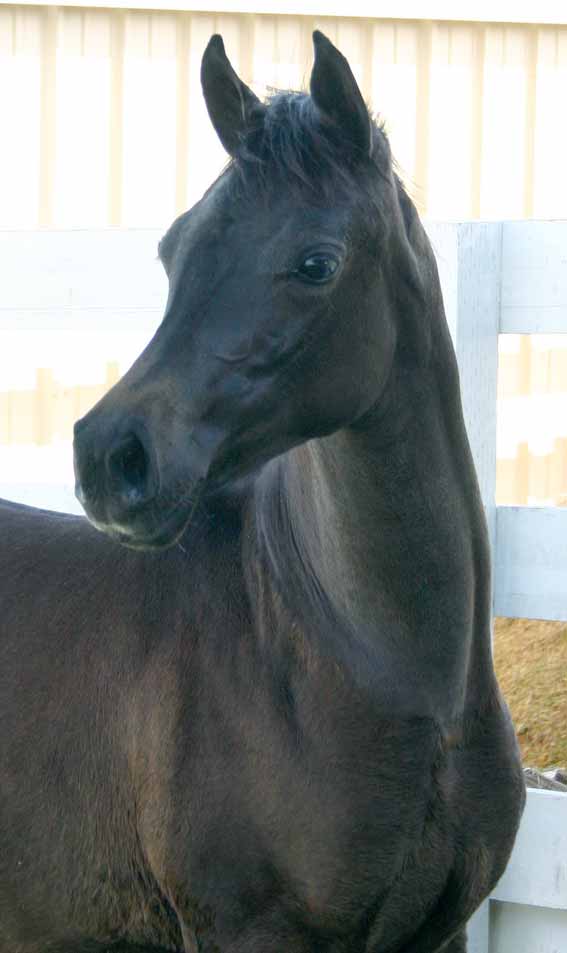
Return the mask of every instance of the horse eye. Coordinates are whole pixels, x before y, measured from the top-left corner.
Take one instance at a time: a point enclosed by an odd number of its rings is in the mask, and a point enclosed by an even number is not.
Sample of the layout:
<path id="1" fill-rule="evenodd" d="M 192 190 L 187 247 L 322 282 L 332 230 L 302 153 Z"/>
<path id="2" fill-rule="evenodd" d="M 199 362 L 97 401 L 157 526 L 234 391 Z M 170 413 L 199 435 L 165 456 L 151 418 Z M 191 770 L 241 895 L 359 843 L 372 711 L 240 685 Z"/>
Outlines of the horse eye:
<path id="1" fill-rule="evenodd" d="M 315 284 L 321 284 L 326 282 L 333 278 L 339 266 L 338 259 L 327 254 L 313 254 L 306 258 L 297 269 L 296 274 L 303 279 Z"/>

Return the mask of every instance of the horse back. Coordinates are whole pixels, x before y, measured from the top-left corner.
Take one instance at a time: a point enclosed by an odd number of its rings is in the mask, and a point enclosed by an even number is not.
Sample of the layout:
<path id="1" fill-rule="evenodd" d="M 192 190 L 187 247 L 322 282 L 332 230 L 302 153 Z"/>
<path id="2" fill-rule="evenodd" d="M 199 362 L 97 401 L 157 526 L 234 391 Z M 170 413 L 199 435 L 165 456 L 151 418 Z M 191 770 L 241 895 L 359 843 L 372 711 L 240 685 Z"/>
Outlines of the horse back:
<path id="1" fill-rule="evenodd" d="M 153 560 L 128 552 L 96 532 L 84 519 L 0 502 L 0 832 L 0 951 L 25 953 L 63 942 L 61 949 L 81 951 L 81 937 L 129 937 L 142 943 L 179 943 L 177 928 L 152 876 L 138 838 L 134 771 L 137 709 L 135 703 L 140 683 L 174 627 L 168 627 L 168 600 L 162 581 L 165 562 L 171 575 L 177 559 L 166 554 Z"/>

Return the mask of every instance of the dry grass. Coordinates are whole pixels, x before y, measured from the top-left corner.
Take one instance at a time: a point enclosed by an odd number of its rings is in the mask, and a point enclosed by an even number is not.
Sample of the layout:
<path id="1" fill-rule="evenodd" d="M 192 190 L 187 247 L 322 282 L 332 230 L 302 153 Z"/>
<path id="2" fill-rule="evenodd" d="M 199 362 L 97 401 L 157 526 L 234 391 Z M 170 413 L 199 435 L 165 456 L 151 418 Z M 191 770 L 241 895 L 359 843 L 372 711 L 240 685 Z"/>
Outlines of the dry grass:
<path id="1" fill-rule="evenodd" d="M 494 647 L 495 666 L 502 690 L 510 707 L 520 742 L 524 764 L 542 769 L 557 765 L 567 766 L 567 623 L 501 618 L 496 620 Z"/>

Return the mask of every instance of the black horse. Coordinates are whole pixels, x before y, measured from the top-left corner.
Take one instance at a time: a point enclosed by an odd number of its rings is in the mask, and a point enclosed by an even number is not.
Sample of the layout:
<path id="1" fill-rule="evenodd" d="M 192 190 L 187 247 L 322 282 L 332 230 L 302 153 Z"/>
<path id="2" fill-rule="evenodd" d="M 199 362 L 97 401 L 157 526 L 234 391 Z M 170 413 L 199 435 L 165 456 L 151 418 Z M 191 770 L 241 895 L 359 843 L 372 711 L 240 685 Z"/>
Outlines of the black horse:
<path id="1" fill-rule="evenodd" d="M 467 919 L 499 878 L 509 857 L 523 806 L 523 783 L 515 736 L 492 669 L 489 553 L 484 515 L 462 416 L 457 368 L 444 314 L 434 257 L 415 210 L 394 172 L 385 132 L 370 119 L 347 62 L 325 37 L 317 32 L 310 94 L 277 94 L 264 104 L 235 76 L 219 37 L 212 37 L 201 66 L 204 95 L 213 124 L 233 161 L 198 204 L 174 223 L 159 246 L 170 288 L 165 317 L 152 342 L 119 384 L 75 427 L 77 491 L 91 522 L 3 503 L 0 512 L 0 826 L 0 953 L 197 953 L 462 953 Z"/>

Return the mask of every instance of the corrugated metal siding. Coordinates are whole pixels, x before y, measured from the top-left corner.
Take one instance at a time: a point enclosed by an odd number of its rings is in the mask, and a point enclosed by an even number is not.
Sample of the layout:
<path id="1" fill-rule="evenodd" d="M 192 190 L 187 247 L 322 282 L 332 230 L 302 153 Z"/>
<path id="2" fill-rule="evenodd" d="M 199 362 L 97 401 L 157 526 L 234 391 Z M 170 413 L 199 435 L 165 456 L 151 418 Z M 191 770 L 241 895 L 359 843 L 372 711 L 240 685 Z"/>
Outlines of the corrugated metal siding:
<path id="1" fill-rule="evenodd" d="M 267 86 L 298 87 L 308 78 L 312 55 L 311 31 L 321 27 L 347 54 L 369 103 L 386 117 L 394 152 L 423 212 L 434 218 L 567 217 L 567 190 L 560 188 L 567 162 L 567 132 L 562 120 L 567 79 L 567 27 L 447 23 L 363 19 L 155 12 L 58 7 L 0 6 L 0 128 L 4 145 L 0 157 L 0 225 L 7 226 L 62 225 L 163 225 L 199 195 L 226 159 L 207 121 L 199 83 L 200 56 L 212 31 L 222 32 L 236 69 L 261 93 Z"/>

